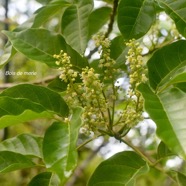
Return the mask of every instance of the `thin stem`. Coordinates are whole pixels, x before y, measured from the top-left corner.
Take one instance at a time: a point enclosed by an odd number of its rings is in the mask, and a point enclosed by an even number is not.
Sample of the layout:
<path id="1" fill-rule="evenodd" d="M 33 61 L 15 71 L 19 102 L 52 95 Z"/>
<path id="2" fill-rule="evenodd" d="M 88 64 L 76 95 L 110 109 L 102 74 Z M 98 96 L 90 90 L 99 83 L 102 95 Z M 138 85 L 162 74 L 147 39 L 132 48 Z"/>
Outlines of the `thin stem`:
<path id="1" fill-rule="evenodd" d="M 159 171 L 167 175 L 172 180 L 176 183 L 175 179 L 167 172 L 161 167 L 157 164 L 156 165 L 156 161 L 155 163 L 146 156 L 148 155 L 146 155 L 142 152 L 141 151 L 141 150 L 136 147 L 131 143 L 128 141 L 121 138 L 120 140 L 119 138 L 120 141 L 126 144 L 130 147 L 139 155 L 149 164 L 149 166 L 153 167 Z"/>
<path id="2" fill-rule="evenodd" d="M 101 134 L 96 136 L 92 138 L 91 138 L 80 145 L 75 149 L 78 150 L 90 142 L 97 138 L 101 136 L 103 136 L 103 134 Z"/>
<path id="3" fill-rule="evenodd" d="M 108 26 L 108 28 L 106 32 L 104 37 L 107 38 L 109 36 L 113 29 L 114 21 L 115 17 L 117 13 L 117 9 L 119 0 L 114 0 L 113 5 L 112 13 L 110 15 L 110 20 Z M 96 47 L 91 51 L 90 51 L 89 55 L 87 57 L 89 60 L 93 54 L 98 51 L 98 47 Z"/>
<path id="4" fill-rule="evenodd" d="M 114 81 L 112 81 L 112 87 L 114 98 L 113 99 L 112 108 L 112 112 L 111 125 L 110 127 L 112 128 L 114 123 L 115 109 L 115 102 L 116 98 L 115 100 L 116 92 L 116 90 L 114 85 Z"/>
<path id="5" fill-rule="evenodd" d="M 110 111 L 110 110 L 107 106 L 107 110 L 109 121 L 109 127 L 108 125 L 109 128 L 108 128 L 111 132 L 112 128 L 110 128 L 111 125 L 112 119 Z M 107 100 L 106 96 L 103 90 L 102 92 L 103 96 L 106 102 L 107 103 L 108 103 Z"/>
<path id="6" fill-rule="evenodd" d="M 119 0 L 114 0 L 113 5 L 112 13 L 111 13 L 110 17 L 110 21 L 108 25 L 108 29 L 105 35 L 105 38 L 107 38 L 112 31 L 113 29 L 114 20 L 117 12 L 117 9 Z"/>

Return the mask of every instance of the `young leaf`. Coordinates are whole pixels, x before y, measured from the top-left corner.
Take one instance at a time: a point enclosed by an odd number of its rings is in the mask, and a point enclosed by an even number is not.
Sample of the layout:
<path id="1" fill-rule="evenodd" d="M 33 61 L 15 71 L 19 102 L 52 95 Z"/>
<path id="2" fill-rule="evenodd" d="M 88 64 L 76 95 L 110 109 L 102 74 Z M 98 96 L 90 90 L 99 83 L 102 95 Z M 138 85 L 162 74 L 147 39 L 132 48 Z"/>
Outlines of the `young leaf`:
<path id="1" fill-rule="evenodd" d="M 82 54 L 83 54 L 86 48 L 87 44 L 89 27 L 88 28 L 88 23 L 89 15 L 93 7 L 93 1 L 91 0 L 85 0 L 87 1 L 81 0 L 75 0 L 73 5 L 72 5 L 66 9 L 63 15 L 62 20 L 62 32 L 68 44 L 77 51 Z"/>
<path id="2" fill-rule="evenodd" d="M 110 158 L 105 161 L 104 161 L 98 166 L 88 182 L 88 186 L 122 186 L 126 185 L 126 186 L 138 176 L 145 173 L 149 170 L 148 166 L 145 161 L 141 159 L 141 157 L 134 152 L 130 151 L 125 151 L 116 154 Z"/>
<path id="3" fill-rule="evenodd" d="M 43 138 L 41 137 L 36 136 L 29 134 L 22 134 L 16 137 L 10 138 L 1 142 L 0 145 L 0 151 L 7 151 L 17 153 L 19 153 L 23 155 L 26 155 L 40 157 L 41 159 L 42 155 L 41 150 Z"/>
<path id="4" fill-rule="evenodd" d="M 19 169 L 30 168 L 35 166 L 35 164 L 30 160 L 31 159 L 21 154 L 7 151 L 3 151 L 1 152 L 0 153 L 0 173 L 4 173 L 14 171 Z"/>
<path id="5" fill-rule="evenodd" d="M 36 16 L 35 17 L 34 22 L 32 26 L 34 28 L 41 26 L 43 24 L 51 17 L 55 14 L 69 6 L 70 6 L 70 3 L 66 1 L 58 0 L 54 0 L 56 1 L 53 1 L 47 5 L 41 8 L 35 12 Z"/>
<path id="6" fill-rule="evenodd" d="M 125 39 L 130 39 L 134 38 L 137 39 L 141 37 L 146 34 L 155 20 L 155 16 L 156 16 L 154 1 L 148 0 L 125 0 L 121 0 L 118 7 L 118 18 L 117 23 L 118 21 L 118 26 L 122 34 Z"/>
<path id="7" fill-rule="evenodd" d="M 181 157 L 186 158 L 186 135 L 185 137 L 186 129 L 185 123 L 186 117 L 186 112 L 185 108 L 186 100 L 186 93 L 177 88 L 172 88 L 168 89 L 161 93 L 157 95 L 151 90 L 149 86 L 145 84 L 141 84 L 138 89 L 142 94 L 145 100 L 145 108 L 146 110 L 149 114 L 152 120 L 156 123 L 157 127 L 157 133 L 160 138 L 167 146 L 170 150 L 177 154 L 183 156 Z"/>
<path id="8" fill-rule="evenodd" d="M 45 29 L 40 29 L 30 28 L 32 29 L 27 29 L 20 32 L 14 32 L 6 31 L 2 32 L 5 33 L 8 37 L 14 48 L 25 55 L 30 59 L 45 63 L 51 67 L 58 67 L 55 63 L 56 59 L 52 58 L 54 54 L 59 54 L 61 49 L 65 51 L 63 52 L 67 52 L 71 57 L 71 60 L 72 64 L 78 68 L 78 67 L 87 66 L 87 61 L 82 57 L 74 50 L 69 46 L 66 43 L 64 39 L 61 35 L 57 34 L 54 34 L 49 31 Z"/>
<path id="9" fill-rule="evenodd" d="M 160 5 L 165 11 L 174 21 L 179 32 L 184 36 L 186 36 L 186 13 L 185 15 L 186 4 L 185 0 L 174 1 L 170 0 L 158 0 L 158 1 Z"/>
<path id="10" fill-rule="evenodd" d="M 67 179 L 71 174 L 77 163 L 77 159 L 76 142 L 78 137 L 79 129 L 81 125 L 81 121 L 80 117 L 83 109 L 77 108 L 73 111 L 73 115 L 71 120 L 69 124 L 65 123 L 61 122 L 62 123 L 54 122 L 52 126 L 48 128 L 45 134 L 43 142 L 43 154 L 45 163 L 47 168 L 57 173 L 61 180 L 62 184 L 64 184 Z"/>
<path id="11" fill-rule="evenodd" d="M 126 68 L 125 62 L 124 61 L 126 58 L 128 50 L 128 46 L 127 48 L 124 42 L 124 38 L 122 36 L 119 36 L 115 37 L 111 42 L 111 47 L 110 45 L 111 54 L 110 52 L 111 58 L 112 58 L 116 60 L 116 62 L 115 67 L 117 68 L 121 68 L 125 70 Z"/>
<path id="12" fill-rule="evenodd" d="M 177 172 L 177 177 L 179 184 L 179 186 L 185 186 L 186 180 L 186 175 L 182 174 L 184 173 Z"/>
<path id="13" fill-rule="evenodd" d="M 155 52 L 148 62 L 149 79 L 151 87 L 156 90 L 158 90 L 161 86 L 165 85 L 164 86 L 175 76 L 175 72 L 180 68 L 186 65 L 186 41 L 182 40 L 181 40 L 166 46 L 162 48 Z"/>
<path id="14" fill-rule="evenodd" d="M 12 46 L 10 42 L 8 42 L 5 47 L 4 52 L 0 57 L 0 68 L 4 67 L 4 65 L 6 65 L 11 58 L 16 54 L 16 51 Z"/>
<path id="15" fill-rule="evenodd" d="M 168 148 L 165 144 L 165 143 L 161 141 L 159 145 L 158 146 L 158 159 L 163 158 L 174 155 Z"/>
<path id="16" fill-rule="evenodd" d="M 5 90 L 0 94 L 0 98 L 4 96 L 7 96 L 13 98 L 23 98 L 29 101 L 39 105 L 44 108 L 43 111 L 46 110 L 54 112 L 61 116 L 67 116 L 69 110 L 67 105 L 61 96 L 57 93 L 45 87 L 41 86 L 34 85 L 28 84 L 20 84 Z"/>
<path id="17" fill-rule="evenodd" d="M 12 98 L 4 96 L 2 97 L 0 97 L 0 106 L 1 104 L 0 111 L 0 128 L 4 128 L 8 126 L 19 124 L 24 122 L 40 118 L 52 118 L 53 114 L 54 113 L 49 113 L 45 108 L 40 105 L 30 101 L 26 99 L 16 98 Z"/>
<path id="18" fill-rule="evenodd" d="M 90 39 L 92 35 L 98 32 L 109 19 L 110 16 L 109 16 L 112 10 L 111 8 L 107 7 L 103 7 L 99 8 L 95 10 L 90 14 L 89 19 L 89 36 L 88 38 Z"/>
<path id="19" fill-rule="evenodd" d="M 51 186 L 50 184 L 52 176 L 52 173 L 50 172 L 44 172 L 42 173 L 41 173 L 37 175 L 32 179 L 28 185 L 29 186 Z"/>
<path id="20" fill-rule="evenodd" d="M 66 91 L 67 87 L 68 84 L 60 79 L 58 76 L 57 78 L 56 78 L 49 83 L 48 86 L 49 88 L 55 91 L 60 92 Z"/>

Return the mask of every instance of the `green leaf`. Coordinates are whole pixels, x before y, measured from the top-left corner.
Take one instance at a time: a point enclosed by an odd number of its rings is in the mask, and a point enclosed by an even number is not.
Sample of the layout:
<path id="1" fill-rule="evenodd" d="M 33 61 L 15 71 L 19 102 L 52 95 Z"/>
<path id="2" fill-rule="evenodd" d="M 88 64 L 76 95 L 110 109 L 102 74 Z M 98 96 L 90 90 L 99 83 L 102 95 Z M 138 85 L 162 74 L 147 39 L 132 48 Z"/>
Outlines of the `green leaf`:
<path id="1" fill-rule="evenodd" d="M 142 174 L 147 172 L 149 170 L 148 166 L 145 161 L 141 159 L 141 157 L 134 152 L 130 151 L 125 151 L 116 154 L 110 158 L 103 162 L 98 166 L 88 182 L 88 186 L 126 186 L 138 176 Z"/>
<path id="2" fill-rule="evenodd" d="M 184 0 L 175 1 L 171 0 L 158 0 L 159 3 L 165 11 L 174 21 L 178 30 L 182 35 L 186 36 L 186 16 L 185 12 L 186 8 L 186 1 Z"/>
<path id="3" fill-rule="evenodd" d="M 110 17 L 110 14 L 112 10 L 110 7 L 102 7 L 100 8 L 99 8 L 95 10 L 90 14 L 89 19 L 89 37 L 87 38 L 91 38 L 92 35 L 96 33 L 102 28 L 104 24 L 106 24 Z"/>
<path id="4" fill-rule="evenodd" d="M 186 82 L 182 83 L 179 83 L 175 85 L 174 86 L 178 88 L 184 92 L 186 93 Z"/>
<path id="5" fill-rule="evenodd" d="M 41 112 L 43 111 L 39 112 L 38 110 L 34 112 L 35 111 L 27 110 L 27 107 L 26 107 L 18 114 L 12 113 L 12 115 L 6 114 L 0 118 L 0 127 L 1 129 L 6 127 L 15 125 L 20 124 L 37 119 L 44 119 L 48 118 L 49 119 L 53 119 L 53 114 L 50 113 L 45 111 Z M 20 109 L 19 104 L 21 102 L 16 102 L 15 105 L 13 104 L 12 106 L 14 107 L 16 105 L 17 108 Z M 8 99 L 7 101 L 6 99 L 3 101 L 9 104 L 10 103 Z M 10 111 L 6 110 L 9 112 L 13 111 L 11 109 L 10 107 Z M 29 104 L 30 104 L 30 102 L 26 103 Z M 1 100 L 0 103 L 1 105 Z"/>
<path id="6" fill-rule="evenodd" d="M 11 42 L 8 42 L 5 47 L 4 49 L 4 53 L 0 56 L 0 68 L 4 67 L 4 65 L 6 65 L 12 57 L 16 54 L 16 50 L 14 49 L 10 43 Z"/>
<path id="7" fill-rule="evenodd" d="M 124 38 L 122 36 L 119 36 L 115 37 L 113 40 L 112 38 L 110 49 L 111 51 L 110 52 L 111 58 L 116 59 L 118 58 L 126 47 L 125 43 L 124 42 Z"/>
<path id="8" fill-rule="evenodd" d="M 174 155 L 168 148 L 165 144 L 165 143 L 161 141 L 159 145 L 158 146 L 158 159 L 163 158 Z"/>
<path id="9" fill-rule="evenodd" d="M 186 41 L 182 40 L 173 43 L 164 47 L 155 52 L 148 62 L 149 79 L 151 87 L 157 91 L 161 86 L 166 86 L 175 75 L 178 75 L 178 73 L 176 73 L 178 69 L 186 65 Z"/>
<path id="10" fill-rule="evenodd" d="M 25 99 L 25 101 L 29 101 L 33 103 L 38 105 L 39 109 L 38 112 L 42 110 L 40 108 L 44 107 L 43 111 L 45 110 L 54 112 L 61 116 L 67 116 L 69 111 L 68 107 L 66 103 L 61 96 L 57 93 L 45 87 L 36 85 L 28 84 L 20 84 L 5 90 L 0 94 L 0 98 L 6 96 L 13 98 L 14 98 L 14 102 L 19 101 L 17 98 L 22 98 L 24 99 L 20 99 L 20 101 Z M 31 109 L 32 111 L 32 107 L 31 107 L 27 109 Z M 2 116 L 1 113 L 0 116 Z"/>
<path id="11" fill-rule="evenodd" d="M 124 42 L 124 38 L 122 36 L 118 36 L 116 37 L 111 41 L 111 45 L 110 47 L 111 53 L 110 51 L 111 58 L 115 59 L 116 61 L 115 67 L 118 68 L 126 69 L 126 65 L 125 65 L 124 61 L 126 58 L 128 50 L 128 46 L 127 48 Z"/>
<path id="12" fill-rule="evenodd" d="M 179 186 L 185 186 L 186 180 L 186 175 L 183 174 L 179 172 L 177 172 L 177 177 L 179 184 Z"/>
<path id="13" fill-rule="evenodd" d="M 35 164 L 30 160 L 31 159 L 21 154 L 7 151 L 3 151 L 1 152 L 0 153 L 0 173 L 4 173 L 14 171 L 20 169 L 30 168 L 35 166 Z"/>
<path id="14" fill-rule="evenodd" d="M 181 73 L 174 77 L 170 80 L 167 86 L 169 86 L 173 84 L 182 83 L 186 82 L 186 72 L 182 72 L 184 73 Z"/>
<path id="15" fill-rule="evenodd" d="M 56 14 L 60 11 L 61 13 L 66 7 L 70 6 L 70 3 L 66 1 L 58 0 L 54 0 L 56 1 L 53 1 L 47 5 L 41 8 L 35 12 L 36 16 L 35 17 L 34 22 L 32 26 L 34 29 L 34 27 L 38 27 L 45 23 L 49 18 Z"/>
<path id="16" fill-rule="evenodd" d="M 42 158 L 42 155 L 41 150 L 43 138 L 41 137 L 36 136 L 29 134 L 22 134 L 16 137 L 10 138 L 1 142 L 0 145 L 0 151 L 7 151 L 17 153 L 21 153 L 19 154 L 25 155 L 34 156 Z"/>
<path id="17" fill-rule="evenodd" d="M 72 5 L 66 9 L 63 15 L 62 20 L 62 32 L 68 44 L 77 51 L 82 54 L 83 54 L 86 48 L 87 44 L 89 27 L 88 28 L 89 14 L 90 14 L 93 7 L 93 1 L 91 0 L 85 0 L 87 1 L 81 0 L 75 0 L 73 5 Z"/>
<path id="18" fill-rule="evenodd" d="M 29 186 L 50 186 L 51 179 L 52 177 L 52 173 L 50 172 L 45 172 L 41 173 L 35 176 L 28 185 Z"/>
<path id="19" fill-rule="evenodd" d="M 26 99 L 15 99 L 4 96 L 5 97 L 0 97 L 0 106 L 1 104 L 0 111 L 0 128 L 4 128 L 8 126 L 19 124 L 28 121 L 40 118 L 52 118 L 53 114 L 46 111 L 46 109 L 40 105 L 34 103 Z"/>
<path id="20" fill-rule="evenodd" d="M 78 53 L 69 46 L 66 43 L 64 39 L 61 35 L 57 34 L 54 34 L 49 31 L 45 29 L 40 29 L 30 28 L 32 29 L 27 29 L 23 31 L 19 32 L 15 32 L 5 31 L 4 32 L 8 37 L 14 48 L 25 55 L 29 58 L 33 60 L 39 61 L 45 63 L 51 67 L 56 67 L 57 69 L 57 65 L 55 63 L 56 59 L 52 58 L 54 54 L 59 54 L 61 49 L 65 51 L 63 52 L 67 52 L 70 57 L 71 55 L 71 62 L 74 66 L 78 68 L 83 66 L 83 67 L 87 66 L 87 60 L 79 55 Z"/>
<path id="21" fill-rule="evenodd" d="M 60 178 L 62 183 L 64 184 L 67 178 L 71 175 L 73 170 L 76 166 L 77 162 L 77 157 L 76 144 L 78 137 L 79 129 L 81 125 L 81 121 L 80 116 L 81 118 L 82 109 L 80 108 L 75 108 L 73 112 L 72 118 L 70 122 L 71 123 L 56 122 L 50 127 L 47 130 L 44 137 L 43 144 L 43 154 L 45 163 L 47 168 L 57 173 Z"/>
<path id="22" fill-rule="evenodd" d="M 55 91 L 60 92 L 66 91 L 68 83 L 66 83 L 63 81 L 58 77 L 56 78 L 49 83 L 48 86 L 49 88 Z"/>
<path id="23" fill-rule="evenodd" d="M 155 20 L 155 18 L 156 14 L 154 1 L 150 0 L 121 0 L 118 6 L 118 18 L 117 23 L 118 21 L 118 26 L 121 32 L 125 39 L 130 39 L 134 38 L 137 39 L 141 37 L 146 34 Z"/>
<path id="24" fill-rule="evenodd" d="M 157 134 L 160 138 L 167 146 L 171 151 L 179 155 L 180 155 L 184 158 L 186 158 L 186 135 L 185 137 L 186 129 L 185 123 L 186 117 L 186 112 L 185 108 L 186 102 L 186 93 L 177 88 L 170 88 L 161 93 L 156 95 L 150 88 L 149 86 L 145 84 L 141 84 L 138 89 L 142 94 L 145 100 L 145 108 L 152 120 L 156 123 L 157 127 Z"/>

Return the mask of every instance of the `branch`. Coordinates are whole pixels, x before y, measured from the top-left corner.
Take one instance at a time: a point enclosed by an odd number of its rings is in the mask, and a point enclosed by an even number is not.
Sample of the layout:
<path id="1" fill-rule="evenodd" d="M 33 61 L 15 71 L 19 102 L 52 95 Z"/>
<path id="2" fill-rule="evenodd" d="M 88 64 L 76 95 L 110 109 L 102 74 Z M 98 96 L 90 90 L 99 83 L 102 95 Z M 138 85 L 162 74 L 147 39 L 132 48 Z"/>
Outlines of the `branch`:
<path id="1" fill-rule="evenodd" d="M 114 0 L 113 4 L 113 8 L 112 12 L 110 16 L 110 21 L 108 25 L 108 29 L 105 35 L 105 38 L 107 38 L 112 31 L 113 29 L 114 20 L 117 12 L 117 9 L 119 0 Z"/>
<path id="2" fill-rule="evenodd" d="M 110 20 L 108 26 L 108 28 L 106 32 L 104 37 L 107 38 L 109 36 L 113 29 L 114 21 L 117 11 L 118 4 L 119 0 L 114 0 L 113 5 L 112 13 L 110 15 Z M 90 51 L 89 55 L 87 57 L 88 59 L 92 58 L 90 57 L 99 49 L 96 47 L 91 51 Z"/>
<path id="3" fill-rule="evenodd" d="M 45 84 L 50 82 L 56 78 L 58 77 L 56 76 L 49 76 L 47 77 L 39 80 L 28 82 L 22 82 L 22 84 L 25 83 L 34 84 L 38 85 Z M 12 87 L 18 84 L 19 83 L 5 83 L 1 85 L 0 86 L 0 91 L 1 91 L 8 88 Z"/>
<path id="4" fill-rule="evenodd" d="M 156 164 L 155 160 L 151 159 L 153 158 L 148 157 L 148 155 L 143 152 L 138 148 L 135 146 L 129 141 L 125 139 L 119 139 L 119 140 L 127 145 L 131 148 L 139 155 L 147 162 L 149 166 L 153 167 L 159 171 L 166 175 L 173 181 L 176 183 L 177 183 L 173 177 L 160 166 L 158 165 L 160 164 Z"/>

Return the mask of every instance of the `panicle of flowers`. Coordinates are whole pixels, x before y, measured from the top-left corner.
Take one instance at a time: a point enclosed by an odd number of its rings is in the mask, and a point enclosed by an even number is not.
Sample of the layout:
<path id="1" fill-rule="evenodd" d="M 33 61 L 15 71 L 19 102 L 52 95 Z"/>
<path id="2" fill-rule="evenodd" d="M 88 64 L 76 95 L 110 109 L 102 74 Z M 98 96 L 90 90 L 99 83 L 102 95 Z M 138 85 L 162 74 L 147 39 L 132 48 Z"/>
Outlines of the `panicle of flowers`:
<path id="1" fill-rule="evenodd" d="M 58 60 L 56 60 L 56 63 L 59 67 L 59 69 L 61 73 L 59 77 L 59 78 L 67 84 L 66 96 L 64 97 L 69 105 L 70 106 L 72 106 L 76 104 L 80 104 L 79 103 L 77 103 L 81 101 L 78 95 L 78 90 L 74 82 L 78 76 L 78 72 L 74 70 L 70 60 L 70 56 L 62 50 L 61 50 L 59 54 L 57 56 L 56 53 L 53 57 Z"/>
<path id="2" fill-rule="evenodd" d="M 67 88 L 66 93 L 64 97 L 66 101 L 70 107 L 80 106 L 84 108 L 83 118 L 84 122 L 83 128 L 84 128 L 86 132 L 91 130 L 96 132 L 98 128 L 103 128 L 105 123 L 106 118 L 105 115 L 107 104 L 104 97 L 102 93 L 103 87 L 102 83 L 99 79 L 99 74 L 95 73 L 94 69 L 89 67 L 83 68 L 81 73 L 79 73 L 74 70 L 72 65 L 70 61 L 70 56 L 68 56 L 66 52 L 61 51 L 59 55 L 54 55 L 54 58 L 57 59 L 56 63 L 59 67 L 61 74 L 59 78 L 63 81 L 67 83 Z M 82 81 L 77 83 L 76 79 L 79 75 Z"/>
<path id="3" fill-rule="evenodd" d="M 131 89 L 135 90 L 140 83 L 145 82 L 147 81 L 146 74 L 146 70 L 144 65 L 143 58 L 141 52 L 142 54 L 142 48 L 140 47 L 138 42 L 135 42 L 134 38 L 127 43 L 125 44 L 130 47 L 130 48 L 128 52 L 127 60 L 126 64 L 130 65 L 129 66 L 130 74 L 129 74 Z"/>
<path id="4" fill-rule="evenodd" d="M 56 65 L 60 66 L 59 67 L 60 72 L 61 70 L 61 74 L 59 78 L 63 80 L 65 82 L 74 82 L 77 76 L 78 76 L 78 72 L 74 70 L 73 71 L 72 65 L 70 61 L 70 56 L 62 50 L 61 50 L 59 55 L 56 54 L 53 56 L 56 60 L 57 58 Z"/>
<path id="5" fill-rule="evenodd" d="M 102 93 L 103 89 L 103 86 L 100 80 L 99 79 L 99 74 L 96 74 L 93 68 L 89 68 L 87 67 L 82 69 L 81 78 L 84 91 L 83 92 L 82 97 L 84 101 L 84 112 L 83 117 L 85 125 L 90 129 L 94 131 L 96 129 L 104 127 L 105 122 L 106 118 L 105 115 L 107 104 L 105 98 L 104 98 Z"/>
<path id="6" fill-rule="evenodd" d="M 106 80 L 115 78 L 113 76 L 116 71 L 115 67 L 114 69 L 115 62 L 116 64 L 115 60 L 113 60 L 110 56 L 110 47 L 111 43 L 109 39 L 104 36 L 103 34 L 100 34 L 93 37 L 93 38 L 95 42 L 96 47 L 100 48 L 99 49 L 98 53 L 99 52 L 101 56 L 100 57 L 99 64 L 99 68 L 102 68 L 104 72 L 104 79 Z"/>
<path id="7" fill-rule="evenodd" d="M 143 82 L 143 83 L 147 81 L 146 75 L 146 71 L 143 60 L 142 54 L 142 49 L 139 44 L 140 43 L 136 43 L 134 39 L 133 39 L 126 43 L 126 45 L 130 47 L 129 51 L 128 52 L 127 61 L 126 63 L 129 67 L 129 80 L 130 86 L 127 95 L 128 97 L 126 109 L 125 109 L 122 114 L 124 121 L 125 119 L 125 124 L 132 126 L 136 125 L 137 123 L 143 119 L 142 115 L 143 109 L 143 99 L 141 95 L 137 90 L 137 86 L 141 83 Z"/>

